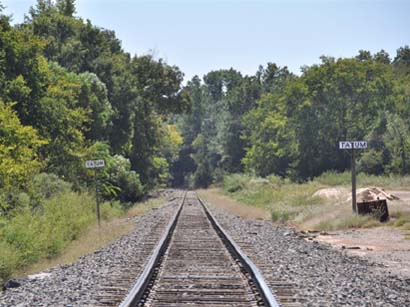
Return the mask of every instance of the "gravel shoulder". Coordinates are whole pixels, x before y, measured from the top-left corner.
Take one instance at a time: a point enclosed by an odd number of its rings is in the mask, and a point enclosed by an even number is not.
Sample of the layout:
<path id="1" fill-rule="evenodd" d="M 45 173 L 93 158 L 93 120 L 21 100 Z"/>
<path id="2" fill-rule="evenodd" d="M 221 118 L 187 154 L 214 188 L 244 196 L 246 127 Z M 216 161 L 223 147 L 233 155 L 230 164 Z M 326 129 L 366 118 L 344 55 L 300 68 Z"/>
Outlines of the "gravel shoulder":
<path id="1" fill-rule="evenodd" d="M 285 280 L 295 285 L 299 296 L 304 306 L 385 306 L 410 306 L 410 277 L 391 270 L 386 264 L 375 261 L 369 257 L 354 255 L 354 250 L 342 249 L 334 245 L 320 243 L 311 235 L 278 225 L 266 220 L 245 219 L 238 216 L 238 212 L 228 211 L 226 207 L 215 201 L 215 195 L 210 206 L 216 217 L 235 240 L 247 250 L 255 263 L 263 261 L 267 264 L 264 268 L 262 273 L 271 275 L 275 278 Z M 206 193 L 201 192 L 202 197 L 206 199 Z M 408 261 L 402 265 L 408 267 Z M 251 246 L 253 252 L 248 250 Z"/>
<path id="2" fill-rule="evenodd" d="M 105 247 L 91 254 L 81 257 L 73 263 L 68 265 L 61 265 L 44 271 L 38 274 L 18 279 L 19 287 L 8 289 L 0 294 L 0 307 L 13 306 L 51 306 L 55 307 L 66 306 L 101 306 L 101 290 L 119 283 L 116 278 L 132 274 L 124 287 L 126 291 L 131 288 L 135 279 L 139 276 L 150 253 L 149 249 L 155 246 L 156 240 L 160 238 L 162 226 L 167 225 L 179 202 L 178 197 L 158 209 L 149 211 L 143 215 L 132 218 L 135 227 L 132 232 L 123 236 Z"/>

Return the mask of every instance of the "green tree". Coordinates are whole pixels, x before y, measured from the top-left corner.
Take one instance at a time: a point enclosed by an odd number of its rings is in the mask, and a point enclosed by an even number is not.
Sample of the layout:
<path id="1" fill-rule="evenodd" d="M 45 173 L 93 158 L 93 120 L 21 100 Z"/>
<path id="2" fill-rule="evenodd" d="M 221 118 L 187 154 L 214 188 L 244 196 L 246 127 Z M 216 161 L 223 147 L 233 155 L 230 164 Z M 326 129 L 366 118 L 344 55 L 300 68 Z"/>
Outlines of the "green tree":
<path id="1" fill-rule="evenodd" d="M 38 155 L 38 149 L 42 146 L 46 144 L 46 141 L 40 138 L 37 132 L 32 126 L 23 126 L 17 116 L 16 112 L 12 110 L 11 105 L 6 105 L 0 98 L 0 189 L 6 191 L 15 188 L 27 189 L 32 178 L 41 168 L 41 162 Z"/>

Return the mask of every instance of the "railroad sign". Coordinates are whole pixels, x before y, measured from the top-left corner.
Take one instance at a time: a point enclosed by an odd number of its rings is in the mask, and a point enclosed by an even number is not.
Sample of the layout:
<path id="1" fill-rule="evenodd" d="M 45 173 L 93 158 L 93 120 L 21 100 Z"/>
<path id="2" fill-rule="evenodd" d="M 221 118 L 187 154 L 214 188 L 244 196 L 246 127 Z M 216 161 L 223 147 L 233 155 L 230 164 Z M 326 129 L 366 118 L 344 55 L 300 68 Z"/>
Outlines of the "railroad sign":
<path id="1" fill-rule="evenodd" d="M 357 213 L 356 194 L 356 172 L 355 149 L 366 149 L 368 144 L 367 145 L 367 141 L 340 141 L 339 144 L 339 149 L 346 150 L 350 150 L 351 152 L 351 166 L 352 188 L 352 209 L 354 213 Z"/>
<path id="2" fill-rule="evenodd" d="M 339 144 L 339 149 L 366 149 L 367 147 L 367 141 L 340 141 Z"/>
<path id="3" fill-rule="evenodd" d="M 105 161 L 103 160 L 87 160 L 85 163 L 85 167 L 88 168 L 97 168 L 104 167 L 105 165 Z"/>
<path id="4" fill-rule="evenodd" d="M 96 202 L 96 209 L 97 214 L 98 224 L 100 227 L 100 206 L 99 202 L 98 175 L 98 168 L 101 168 L 105 166 L 105 161 L 103 160 L 86 160 L 85 165 L 86 168 L 90 168 L 95 170 L 94 179 L 95 177 L 95 182 Z"/>

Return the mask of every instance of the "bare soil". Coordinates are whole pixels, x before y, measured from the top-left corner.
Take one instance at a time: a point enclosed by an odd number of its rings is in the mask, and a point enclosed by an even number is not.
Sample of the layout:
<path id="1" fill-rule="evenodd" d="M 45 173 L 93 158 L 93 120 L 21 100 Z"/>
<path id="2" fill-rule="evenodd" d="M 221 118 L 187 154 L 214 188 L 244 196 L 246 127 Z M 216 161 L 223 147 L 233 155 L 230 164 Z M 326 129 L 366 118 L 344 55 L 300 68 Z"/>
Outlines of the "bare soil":
<path id="1" fill-rule="evenodd" d="M 400 275 L 406 278 L 410 278 L 410 241 L 408 238 L 410 231 L 406 231 L 391 227 L 379 227 L 367 229 L 355 229 L 335 231 L 324 235 L 323 234 L 316 237 L 312 240 L 329 244 L 335 248 L 341 249 L 345 249 L 348 254 L 364 257 L 376 263 L 383 265 L 384 269 L 398 275 Z"/>

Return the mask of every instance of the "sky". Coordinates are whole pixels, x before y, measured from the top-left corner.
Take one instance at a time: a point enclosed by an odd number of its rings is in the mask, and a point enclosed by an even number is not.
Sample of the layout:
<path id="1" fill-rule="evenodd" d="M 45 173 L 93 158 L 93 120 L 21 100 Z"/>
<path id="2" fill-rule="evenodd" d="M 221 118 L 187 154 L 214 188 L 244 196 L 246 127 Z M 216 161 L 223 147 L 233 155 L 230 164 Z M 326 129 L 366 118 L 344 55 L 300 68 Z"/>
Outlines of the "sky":
<path id="1" fill-rule="evenodd" d="M 245 74 L 254 74 L 260 65 L 266 65 L 269 61 L 288 68 L 298 75 L 302 66 L 320 63 L 319 57 L 323 55 L 337 57 L 354 57 L 361 48 L 374 53 L 384 48 L 394 59 L 397 48 L 410 44 L 410 0 L 280 0 L 144 0 L 76 0 L 77 10 L 76 15 L 84 19 L 89 19 L 97 26 L 115 31 L 117 36 L 122 42 L 124 50 L 134 55 L 153 54 L 158 58 L 164 58 L 168 64 L 178 66 L 185 74 L 187 80 L 195 75 L 202 76 L 212 70 L 234 68 Z M 35 5 L 36 0 L 0 0 L 6 8 L 5 14 L 13 14 L 13 23 L 21 23 L 30 6 Z"/>

